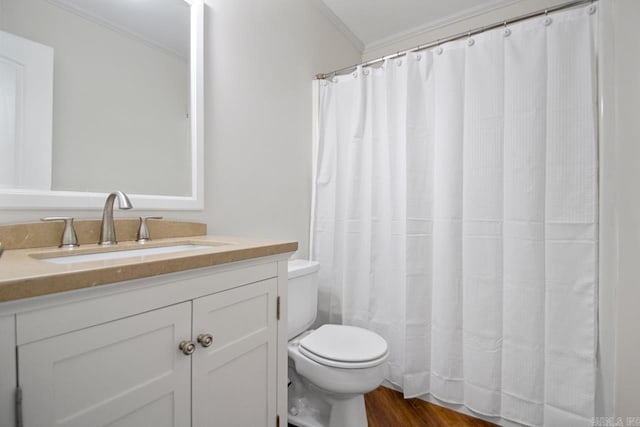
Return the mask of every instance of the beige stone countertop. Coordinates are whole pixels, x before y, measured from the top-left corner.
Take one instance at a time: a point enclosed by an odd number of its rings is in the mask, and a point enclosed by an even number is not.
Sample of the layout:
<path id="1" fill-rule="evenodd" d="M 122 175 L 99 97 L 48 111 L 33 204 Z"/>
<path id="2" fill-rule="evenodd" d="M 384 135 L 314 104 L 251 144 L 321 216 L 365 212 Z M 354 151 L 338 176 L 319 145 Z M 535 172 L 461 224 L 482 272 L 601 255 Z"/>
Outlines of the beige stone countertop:
<path id="1" fill-rule="evenodd" d="M 88 244 L 72 249 L 61 249 L 54 247 L 6 250 L 0 259 L 0 302 L 20 299 L 147 277 L 261 257 L 296 251 L 298 246 L 297 242 L 216 236 L 193 236 L 158 239 L 142 244 L 133 241 L 121 242 L 116 246 L 102 247 L 96 244 Z M 210 246 L 206 248 L 171 253 L 135 256 L 118 259 L 78 262 L 59 264 L 47 262 L 42 259 L 62 256 L 88 254 L 99 252 L 169 246 L 183 244 L 194 244 Z"/>

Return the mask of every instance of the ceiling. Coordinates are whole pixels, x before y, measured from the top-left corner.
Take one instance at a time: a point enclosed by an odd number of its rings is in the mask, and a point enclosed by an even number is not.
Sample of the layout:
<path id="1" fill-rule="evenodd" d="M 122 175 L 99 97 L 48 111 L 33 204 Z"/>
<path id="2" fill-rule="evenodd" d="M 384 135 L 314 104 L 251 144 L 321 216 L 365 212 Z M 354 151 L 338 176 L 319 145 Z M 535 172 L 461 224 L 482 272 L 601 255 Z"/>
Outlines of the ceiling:
<path id="1" fill-rule="evenodd" d="M 486 11 L 514 3 L 520 0 L 320 0 L 335 24 L 363 51 L 372 46 L 392 42 L 399 39 L 408 34 L 413 34 L 426 31 L 430 28 L 438 25 L 472 16 L 481 11 Z"/>
<path id="2" fill-rule="evenodd" d="M 370 49 L 394 43 L 408 36 L 426 32 L 439 26 L 522 1 L 523 0 L 313 0 L 360 51 L 365 52 Z M 97 20 L 106 25 L 117 28 L 187 58 L 189 50 L 189 6 L 184 0 L 108 0 L 49 0 L 84 16 Z"/>
<path id="3" fill-rule="evenodd" d="M 189 58 L 190 18 L 190 6 L 185 0 L 145 0 L 141 1 L 121 0 L 48 0 L 53 3 L 81 16 L 116 30 L 122 31 L 175 54 L 183 58 Z"/>

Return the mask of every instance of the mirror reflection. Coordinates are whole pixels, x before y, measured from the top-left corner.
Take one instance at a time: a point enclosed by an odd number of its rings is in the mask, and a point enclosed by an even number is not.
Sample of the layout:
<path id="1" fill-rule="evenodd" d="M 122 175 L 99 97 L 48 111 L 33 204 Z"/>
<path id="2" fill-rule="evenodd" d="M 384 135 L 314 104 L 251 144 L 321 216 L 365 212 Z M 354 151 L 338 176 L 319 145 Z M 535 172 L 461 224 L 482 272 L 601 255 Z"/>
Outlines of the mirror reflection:
<path id="1" fill-rule="evenodd" d="M 190 6 L 183 0 L 134 1 L 130 0 L 0 0 L 0 124 L 3 130 L 0 134 L 0 157 L 5 160 L 0 166 L 0 188 L 32 188 L 89 192 L 110 192 L 117 189 L 133 194 L 191 196 L 191 147 L 189 103 L 189 36 Z M 26 54 L 17 46 L 31 46 L 34 53 Z M 49 56 L 52 71 L 36 64 L 46 63 Z"/>

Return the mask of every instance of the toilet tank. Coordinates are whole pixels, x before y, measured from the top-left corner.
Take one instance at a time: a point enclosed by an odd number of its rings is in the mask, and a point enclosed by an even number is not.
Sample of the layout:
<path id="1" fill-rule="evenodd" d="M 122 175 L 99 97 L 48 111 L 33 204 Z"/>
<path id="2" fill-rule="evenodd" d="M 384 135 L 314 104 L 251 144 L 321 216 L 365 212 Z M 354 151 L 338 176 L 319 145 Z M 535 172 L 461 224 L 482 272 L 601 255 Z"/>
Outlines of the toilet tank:
<path id="1" fill-rule="evenodd" d="M 319 263 L 315 261 L 303 260 L 290 260 L 288 264 L 288 341 L 308 329 L 316 319 L 317 311 L 318 285 L 318 275 Z"/>

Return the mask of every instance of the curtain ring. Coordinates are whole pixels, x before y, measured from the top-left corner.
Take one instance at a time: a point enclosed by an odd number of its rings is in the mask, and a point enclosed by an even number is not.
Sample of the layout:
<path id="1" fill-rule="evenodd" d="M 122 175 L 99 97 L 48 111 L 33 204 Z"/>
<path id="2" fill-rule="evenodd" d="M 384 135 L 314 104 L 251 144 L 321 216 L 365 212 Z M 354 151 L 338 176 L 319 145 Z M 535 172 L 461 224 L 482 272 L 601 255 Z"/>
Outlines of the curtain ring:
<path id="1" fill-rule="evenodd" d="M 396 55 L 395 62 L 397 66 L 401 66 L 402 64 L 402 59 L 400 57 L 400 51 L 397 51 Z"/>
<path id="2" fill-rule="evenodd" d="M 507 21 L 504 21 L 504 25 L 503 34 L 504 37 L 508 37 L 511 33 L 511 31 L 507 26 Z"/>
<path id="3" fill-rule="evenodd" d="M 473 38 L 471 38 L 471 32 L 468 32 L 468 37 L 467 44 L 468 46 L 472 46 L 476 43 L 475 42 Z"/>
<path id="4" fill-rule="evenodd" d="M 443 53 L 443 49 L 440 44 L 440 39 L 437 39 L 437 46 L 436 51 L 435 49 L 437 55 L 441 55 Z"/>

